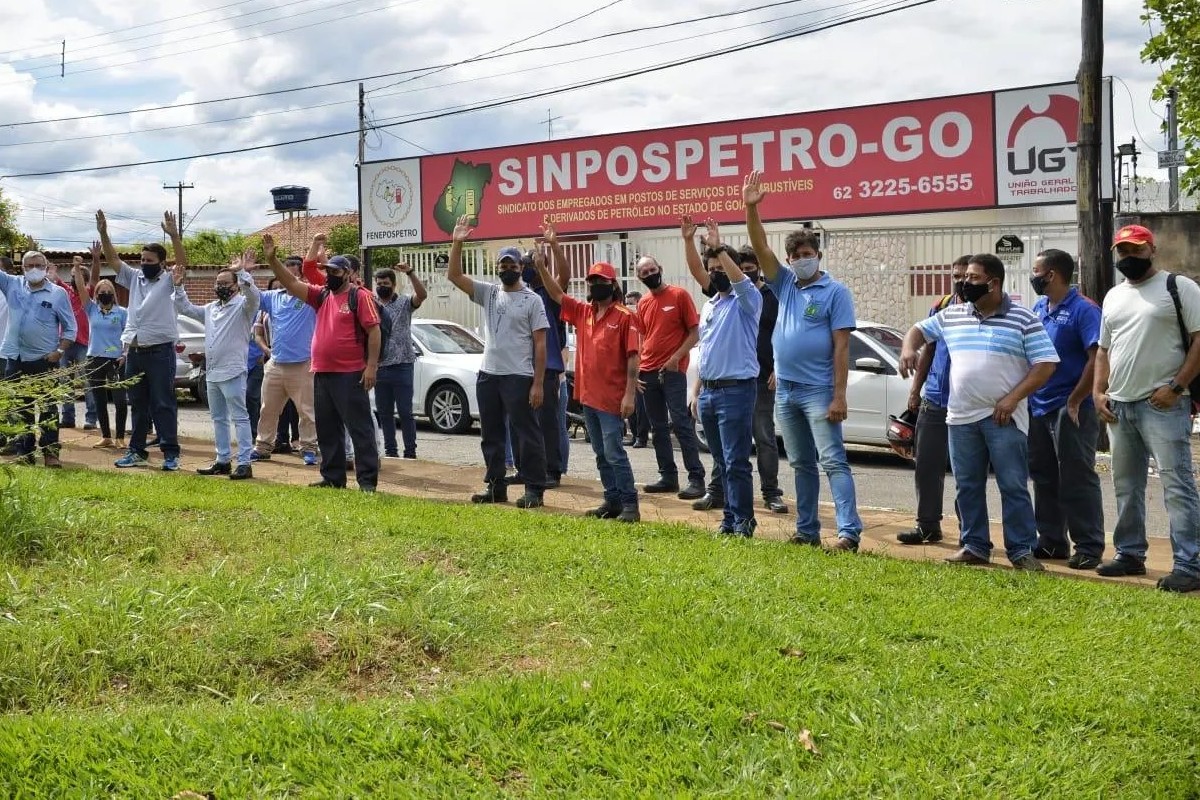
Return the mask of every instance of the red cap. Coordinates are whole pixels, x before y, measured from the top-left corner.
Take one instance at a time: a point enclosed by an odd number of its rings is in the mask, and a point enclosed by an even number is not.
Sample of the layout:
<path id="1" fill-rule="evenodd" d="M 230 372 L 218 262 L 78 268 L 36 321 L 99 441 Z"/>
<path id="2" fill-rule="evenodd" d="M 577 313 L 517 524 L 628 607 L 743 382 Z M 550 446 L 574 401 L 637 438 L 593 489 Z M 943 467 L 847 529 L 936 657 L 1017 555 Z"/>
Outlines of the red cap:
<path id="1" fill-rule="evenodd" d="M 1153 246 L 1155 243 L 1154 234 L 1148 229 L 1139 225 L 1129 225 L 1121 228 L 1114 237 L 1113 246 L 1114 247 L 1122 243 L 1127 243 L 1137 245 L 1149 244 Z"/>
<path id="2" fill-rule="evenodd" d="M 617 279 L 615 268 L 610 264 L 606 262 L 597 262 L 590 267 L 587 273 L 587 278 L 596 277 L 600 277 L 615 282 Z"/>

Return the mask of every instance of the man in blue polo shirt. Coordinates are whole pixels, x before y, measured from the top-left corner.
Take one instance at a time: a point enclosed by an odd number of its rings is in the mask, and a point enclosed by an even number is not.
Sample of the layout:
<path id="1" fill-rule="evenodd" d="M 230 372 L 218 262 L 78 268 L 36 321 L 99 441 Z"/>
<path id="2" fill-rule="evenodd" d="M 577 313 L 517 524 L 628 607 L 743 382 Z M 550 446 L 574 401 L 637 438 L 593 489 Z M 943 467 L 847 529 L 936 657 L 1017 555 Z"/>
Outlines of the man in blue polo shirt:
<path id="1" fill-rule="evenodd" d="M 792 232 L 784 241 L 788 265 L 783 265 L 770 249 L 757 207 L 765 196 L 759 171 L 753 171 L 745 179 L 743 193 L 749 237 L 765 279 L 778 298 L 779 309 L 773 338 L 776 382 L 776 415 L 795 477 L 797 508 L 796 543 L 820 545 L 818 462 L 826 474 L 834 501 L 838 535 L 830 550 L 857 552 L 863 526 L 857 511 L 856 491 L 843 440 L 842 423 L 847 417 L 846 393 L 849 371 L 849 338 L 856 325 L 853 299 L 849 289 L 820 270 L 819 240 L 812 230 Z"/>
<path id="2" fill-rule="evenodd" d="M 0 272 L 0 290 L 6 298 L 9 314 L 7 329 L 0 352 L 7 361 L 6 377 L 39 375 L 54 370 L 76 337 L 76 320 L 66 291 L 49 280 L 47 273 L 47 259 L 41 252 L 29 251 L 22 258 L 23 276 L 19 277 Z M 32 464 L 35 456 L 33 428 L 38 425 L 42 429 L 37 444 L 42 451 L 45 467 L 61 468 L 59 456 L 58 407 L 51 402 L 38 410 L 40 403 L 27 403 L 20 413 L 22 426 L 29 431 L 14 438 L 14 453 L 21 462 Z"/>
<path id="3" fill-rule="evenodd" d="M 725 503 L 719 533 L 751 538 L 756 527 L 753 498 L 753 480 L 750 461 L 758 377 L 757 337 L 763 302 L 761 292 L 737 265 L 737 251 L 721 242 L 718 224 L 710 219 L 706 224 L 706 259 L 711 283 L 717 293 L 702 306 L 699 323 L 699 364 L 693 413 L 702 423 L 714 462 L 714 472 L 721 470 Z"/>
<path id="4" fill-rule="evenodd" d="M 1029 467 L 1034 489 L 1035 518 L 1039 535 L 1035 556 L 1040 559 L 1066 559 L 1072 569 L 1094 569 L 1100 565 L 1105 543 L 1101 484 L 1095 468 L 1099 423 L 1092 396 L 1094 366 L 1099 339 L 1102 313 L 1099 306 L 1070 285 L 1075 267 L 1073 256 L 1061 250 L 1051 249 L 1038 254 L 1030 281 L 1038 298 L 1034 307 L 1061 360 L 1051 379 L 1030 397 Z M 1076 547 L 1071 555 L 1067 532 Z"/>
<path id="5" fill-rule="evenodd" d="M 920 348 L 928 341 L 944 342 L 950 357 L 950 389 L 947 419 L 951 463 L 957 486 L 957 504 L 961 519 L 960 550 L 945 560 L 957 564 L 988 564 L 992 550 L 986 494 L 989 464 L 993 467 L 1002 502 L 1003 535 L 1007 557 L 1016 569 L 1041 572 L 1044 568 L 1032 553 L 1038 542 L 1028 487 L 1027 433 L 1029 424 L 1027 398 L 1049 380 L 1060 358 L 1035 313 L 1012 302 L 1004 289 L 1004 264 L 993 254 L 972 255 L 962 290 L 965 303 L 952 305 L 912 327 L 904 339 L 900 363 L 901 375 L 911 375 L 919 360 Z"/>

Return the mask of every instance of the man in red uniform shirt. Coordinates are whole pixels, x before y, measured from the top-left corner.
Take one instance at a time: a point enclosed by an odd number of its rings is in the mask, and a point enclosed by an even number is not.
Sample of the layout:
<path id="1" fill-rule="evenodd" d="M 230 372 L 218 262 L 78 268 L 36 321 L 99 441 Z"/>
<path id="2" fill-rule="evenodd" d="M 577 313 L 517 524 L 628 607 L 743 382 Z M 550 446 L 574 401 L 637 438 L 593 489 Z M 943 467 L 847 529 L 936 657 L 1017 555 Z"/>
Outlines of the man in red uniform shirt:
<path id="1" fill-rule="evenodd" d="M 689 353 L 699 338 L 699 315 L 690 293 L 683 288 L 665 283 L 661 266 L 651 255 L 638 260 L 636 270 L 639 279 L 649 290 L 637 304 L 637 316 L 643 337 L 640 358 L 639 382 L 651 430 L 660 477 L 658 481 L 642 488 L 647 493 L 678 492 L 679 499 L 694 500 L 705 495 L 705 470 L 699 454 L 699 446 L 694 424 L 687 407 L 687 370 Z M 686 489 L 679 491 L 678 471 L 670 437 L 672 430 L 678 440 L 688 479 Z"/>
<path id="2" fill-rule="evenodd" d="M 575 393 L 584 408 L 584 417 L 604 491 L 604 504 L 587 512 L 587 516 L 632 523 L 640 521 L 638 497 L 631 465 L 623 445 L 624 421 L 633 412 L 637 388 L 640 338 L 633 312 L 622 304 L 614 301 L 617 279 L 613 265 L 603 262 L 593 264 L 587 272 L 588 302 L 582 302 L 564 293 L 548 269 L 544 253 L 538 249 L 534 261 L 550 298 L 561 305 L 561 319 L 576 327 Z M 556 263 L 565 263 L 567 256 L 549 228 L 546 237 L 553 251 Z"/>

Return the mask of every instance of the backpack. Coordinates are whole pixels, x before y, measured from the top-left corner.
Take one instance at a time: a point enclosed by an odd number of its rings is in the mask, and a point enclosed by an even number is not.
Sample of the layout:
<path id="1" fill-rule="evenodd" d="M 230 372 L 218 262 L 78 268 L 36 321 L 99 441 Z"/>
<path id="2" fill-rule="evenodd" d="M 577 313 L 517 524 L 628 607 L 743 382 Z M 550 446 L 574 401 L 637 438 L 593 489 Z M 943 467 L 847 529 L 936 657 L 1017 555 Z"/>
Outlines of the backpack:
<path id="1" fill-rule="evenodd" d="M 1191 344 L 1191 337 L 1187 330 L 1182 311 L 1182 305 L 1176 282 L 1176 274 L 1170 272 L 1167 277 L 1167 289 L 1172 299 L 1175 308 L 1184 354 L 1186 360 Z M 1200 374 L 1189 383 L 1187 388 L 1190 395 L 1192 412 L 1194 414 L 1200 412 Z"/>
<path id="2" fill-rule="evenodd" d="M 392 332 L 392 319 L 383 312 L 383 307 L 374 296 L 370 295 L 380 322 L 380 351 L 381 355 L 385 343 L 390 339 Z M 358 332 L 362 332 L 362 345 L 366 356 L 367 338 L 366 333 L 358 319 L 358 293 L 368 291 L 359 287 L 354 287 L 349 294 L 348 301 L 349 310 L 355 322 L 356 332 L 356 338 L 358 338 Z M 318 303 L 322 305 L 331 292 L 326 288 L 321 291 Z"/>

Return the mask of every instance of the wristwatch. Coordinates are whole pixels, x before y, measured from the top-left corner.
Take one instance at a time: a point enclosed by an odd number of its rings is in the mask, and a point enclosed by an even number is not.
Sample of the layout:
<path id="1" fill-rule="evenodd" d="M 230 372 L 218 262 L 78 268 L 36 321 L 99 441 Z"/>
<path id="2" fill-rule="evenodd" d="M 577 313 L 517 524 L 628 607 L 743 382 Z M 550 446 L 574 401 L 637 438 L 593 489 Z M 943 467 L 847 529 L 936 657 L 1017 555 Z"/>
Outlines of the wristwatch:
<path id="1" fill-rule="evenodd" d="M 1174 394 L 1178 395 L 1182 395 L 1185 391 L 1185 387 L 1179 384 L 1173 379 L 1169 382 L 1168 387 Z"/>
<path id="2" fill-rule="evenodd" d="M 59 354 L 60 355 L 65 355 L 65 350 L 60 347 L 61 348 L 56 348 L 55 352 Z"/>

